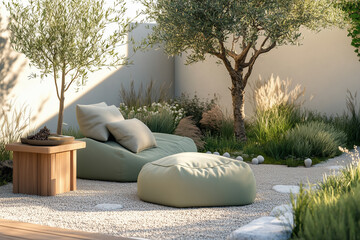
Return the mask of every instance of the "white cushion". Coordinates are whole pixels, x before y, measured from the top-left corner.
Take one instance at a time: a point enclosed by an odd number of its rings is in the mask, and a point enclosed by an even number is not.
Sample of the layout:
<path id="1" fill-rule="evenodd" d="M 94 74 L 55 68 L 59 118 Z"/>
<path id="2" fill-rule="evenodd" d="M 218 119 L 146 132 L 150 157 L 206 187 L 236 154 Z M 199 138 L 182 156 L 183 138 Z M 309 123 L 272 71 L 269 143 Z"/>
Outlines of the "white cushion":
<path id="1" fill-rule="evenodd" d="M 118 109 L 115 105 L 108 106 L 104 103 L 105 104 L 99 103 L 101 104 L 89 105 L 76 105 L 76 115 L 80 130 L 85 137 L 93 138 L 93 139 L 101 141 L 107 141 L 110 134 L 106 127 L 106 124 L 111 122 L 124 120 L 124 118 Z"/>
<path id="2" fill-rule="evenodd" d="M 135 118 L 131 119 L 120 121 L 109 123 L 106 125 L 109 130 L 119 144 L 131 151 L 135 153 L 138 153 L 144 150 L 149 148 L 156 147 L 156 141 L 150 129 L 143 123 L 139 120 Z"/>

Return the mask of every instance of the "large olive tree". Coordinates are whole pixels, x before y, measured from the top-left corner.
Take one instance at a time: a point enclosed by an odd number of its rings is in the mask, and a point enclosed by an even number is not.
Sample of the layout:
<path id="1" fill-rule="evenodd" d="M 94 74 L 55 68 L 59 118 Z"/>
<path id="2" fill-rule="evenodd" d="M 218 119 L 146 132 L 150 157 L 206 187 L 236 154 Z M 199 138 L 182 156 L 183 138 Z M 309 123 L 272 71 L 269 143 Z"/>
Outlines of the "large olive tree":
<path id="1" fill-rule="evenodd" d="M 157 22 L 152 33 L 147 40 L 147 44 L 153 44 L 157 42 L 165 43 L 165 52 L 170 55 L 178 55 L 188 51 L 187 64 L 205 60 L 206 55 L 212 55 L 219 59 L 230 75 L 232 86 L 230 90 L 232 98 L 235 135 L 238 140 L 246 141 L 244 122 L 244 100 L 245 88 L 247 84 L 255 63 L 259 56 L 268 52 L 278 46 L 286 44 L 296 44 L 301 36 L 301 28 L 305 27 L 316 31 L 341 21 L 341 11 L 335 8 L 331 0 L 140 0 L 146 8 L 145 13 L 149 15 L 149 20 Z"/>
<path id="2" fill-rule="evenodd" d="M 113 0 L 111 6 L 106 6 L 105 0 L 29 0 L 23 1 L 11 0 L 5 5 L 10 14 L 10 19 L 8 27 L 11 32 L 11 43 L 15 50 L 22 53 L 30 60 L 30 64 L 40 70 L 40 78 L 53 78 L 55 85 L 56 93 L 60 103 L 57 128 L 57 134 L 61 134 L 63 119 L 65 93 L 74 82 L 84 84 L 89 71 L 96 71 L 103 67 L 115 67 L 126 63 L 126 56 L 119 50 L 119 46 L 125 44 L 127 34 L 130 28 L 130 20 L 124 17 L 126 10 L 124 0 Z"/>

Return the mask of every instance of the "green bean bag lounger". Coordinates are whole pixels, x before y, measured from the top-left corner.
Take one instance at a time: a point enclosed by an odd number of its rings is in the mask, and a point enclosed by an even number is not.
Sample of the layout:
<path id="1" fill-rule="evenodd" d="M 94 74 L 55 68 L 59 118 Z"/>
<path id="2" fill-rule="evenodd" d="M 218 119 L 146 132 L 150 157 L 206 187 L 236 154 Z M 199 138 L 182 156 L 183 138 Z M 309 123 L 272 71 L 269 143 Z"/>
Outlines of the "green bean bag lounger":
<path id="1" fill-rule="evenodd" d="M 253 203 L 256 193 L 255 178 L 251 169 L 247 163 L 220 156 L 202 153 L 179 153 L 148 163 L 144 166 L 139 174 L 138 181 L 138 195 L 141 200 L 168 206 L 177 207 L 223 206 L 240 205 L 245 205 Z"/>
<path id="2" fill-rule="evenodd" d="M 141 169 L 145 164 L 176 153 L 185 152 L 196 152 L 197 148 L 192 139 L 175 135 L 159 133 L 153 133 L 157 143 L 157 147 L 148 149 L 136 154 L 128 150 L 115 141 L 100 142 L 90 138 L 79 139 L 86 142 L 86 148 L 77 151 L 77 177 L 87 179 L 126 182 L 135 182 Z"/>

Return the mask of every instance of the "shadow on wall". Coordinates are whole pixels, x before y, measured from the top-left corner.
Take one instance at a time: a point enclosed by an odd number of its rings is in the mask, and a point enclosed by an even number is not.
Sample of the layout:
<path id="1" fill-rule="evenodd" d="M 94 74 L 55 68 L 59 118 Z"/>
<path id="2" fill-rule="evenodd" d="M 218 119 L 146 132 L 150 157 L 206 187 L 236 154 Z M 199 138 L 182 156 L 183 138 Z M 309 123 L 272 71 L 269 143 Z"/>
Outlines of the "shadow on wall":
<path id="1" fill-rule="evenodd" d="M 8 99 L 7 98 L 12 89 L 14 88 L 17 82 L 18 77 L 18 73 L 24 69 L 26 65 L 26 61 L 19 61 L 20 55 L 10 51 L 10 44 L 9 39 L 4 35 L 8 32 L 3 26 L 3 19 L 0 14 L 0 101 L 3 105 Z"/>
<path id="2" fill-rule="evenodd" d="M 13 96 L 12 91 L 18 83 L 19 77 L 26 67 L 28 63 L 26 59 L 20 54 L 16 52 L 11 49 L 10 38 L 10 34 L 6 28 L 6 19 L 2 17 L 0 12 L 0 104 L 3 115 L 0 116 L 0 123 L 3 124 L 6 120 L 4 119 L 10 119 L 16 117 L 14 113 L 21 111 L 23 111 L 24 121 L 27 121 L 25 115 L 29 114 L 29 117 L 31 117 L 30 122 L 35 122 L 38 114 L 42 112 L 45 105 L 47 99 L 44 99 L 40 104 L 35 111 L 30 111 L 28 104 L 25 102 L 17 102 L 17 96 Z M 30 131 L 31 126 L 28 126 L 28 131 Z M 37 114 L 32 114 L 35 112 Z"/>
<path id="3" fill-rule="evenodd" d="M 138 88 L 142 82 L 145 87 L 152 79 L 154 82 L 154 89 L 158 89 L 162 83 L 166 83 L 171 85 L 169 97 L 174 97 L 174 59 L 164 54 L 162 48 L 151 49 L 145 52 L 139 52 L 133 53 L 132 47 L 129 43 L 127 47 L 128 56 L 131 56 L 132 65 L 127 66 L 123 66 L 112 72 L 105 72 L 110 76 L 104 77 L 104 75 L 96 76 L 96 74 L 90 76 L 88 81 L 90 86 L 86 86 L 72 97 L 66 96 L 68 97 L 65 101 L 66 107 L 64 113 L 64 120 L 65 128 L 69 126 L 74 127 L 78 127 L 76 116 L 76 104 L 91 104 L 105 101 L 109 105 L 119 106 L 120 102 L 120 95 L 121 83 L 126 88 L 130 88 L 130 82 L 133 80 L 135 84 L 135 89 L 139 89 Z M 145 24 L 141 24 L 128 36 L 133 38 L 138 41 L 146 37 L 149 31 L 145 26 Z M 58 116 L 56 113 L 38 127 L 45 125 L 53 131 L 56 129 Z M 98 77 L 105 78 L 98 83 L 94 85 L 91 85 L 91 81 Z M 58 104 L 54 107 L 58 108 Z"/>

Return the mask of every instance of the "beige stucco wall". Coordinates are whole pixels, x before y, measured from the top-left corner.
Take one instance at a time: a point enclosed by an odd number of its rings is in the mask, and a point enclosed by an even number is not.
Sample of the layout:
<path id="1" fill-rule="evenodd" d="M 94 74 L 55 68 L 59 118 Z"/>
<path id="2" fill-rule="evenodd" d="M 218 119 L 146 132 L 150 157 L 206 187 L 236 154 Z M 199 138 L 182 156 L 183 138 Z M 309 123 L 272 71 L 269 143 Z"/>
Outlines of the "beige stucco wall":
<path id="1" fill-rule="evenodd" d="M 346 90 L 356 91 L 360 94 L 360 62 L 354 53 L 354 49 L 350 44 L 351 40 L 347 35 L 347 30 L 331 29 L 315 33 L 304 30 L 303 35 L 302 45 L 298 46 L 280 46 L 260 56 L 255 64 L 254 69 L 249 82 L 253 82 L 260 74 L 263 78 L 267 78 L 273 73 L 280 76 L 282 79 L 291 78 L 294 84 L 301 84 L 306 90 L 306 101 L 304 107 L 329 114 L 341 113 L 346 109 L 345 104 Z M 184 66 L 185 54 L 181 57 L 176 57 L 175 62 L 175 81 L 176 97 L 183 93 L 187 93 L 191 95 L 195 92 L 202 98 L 211 97 L 215 93 L 220 96 L 220 105 L 231 113 L 232 109 L 231 98 L 229 88 L 231 84 L 227 71 L 223 65 L 216 65 L 216 58 L 208 57 L 206 61 Z M 252 112 L 249 102 L 246 102 L 246 113 L 249 117 Z M 245 93 L 249 95 L 250 88 L 248 86 Z M 313 100 L 309 100 L 310 96 L 313 96 Z"/>

